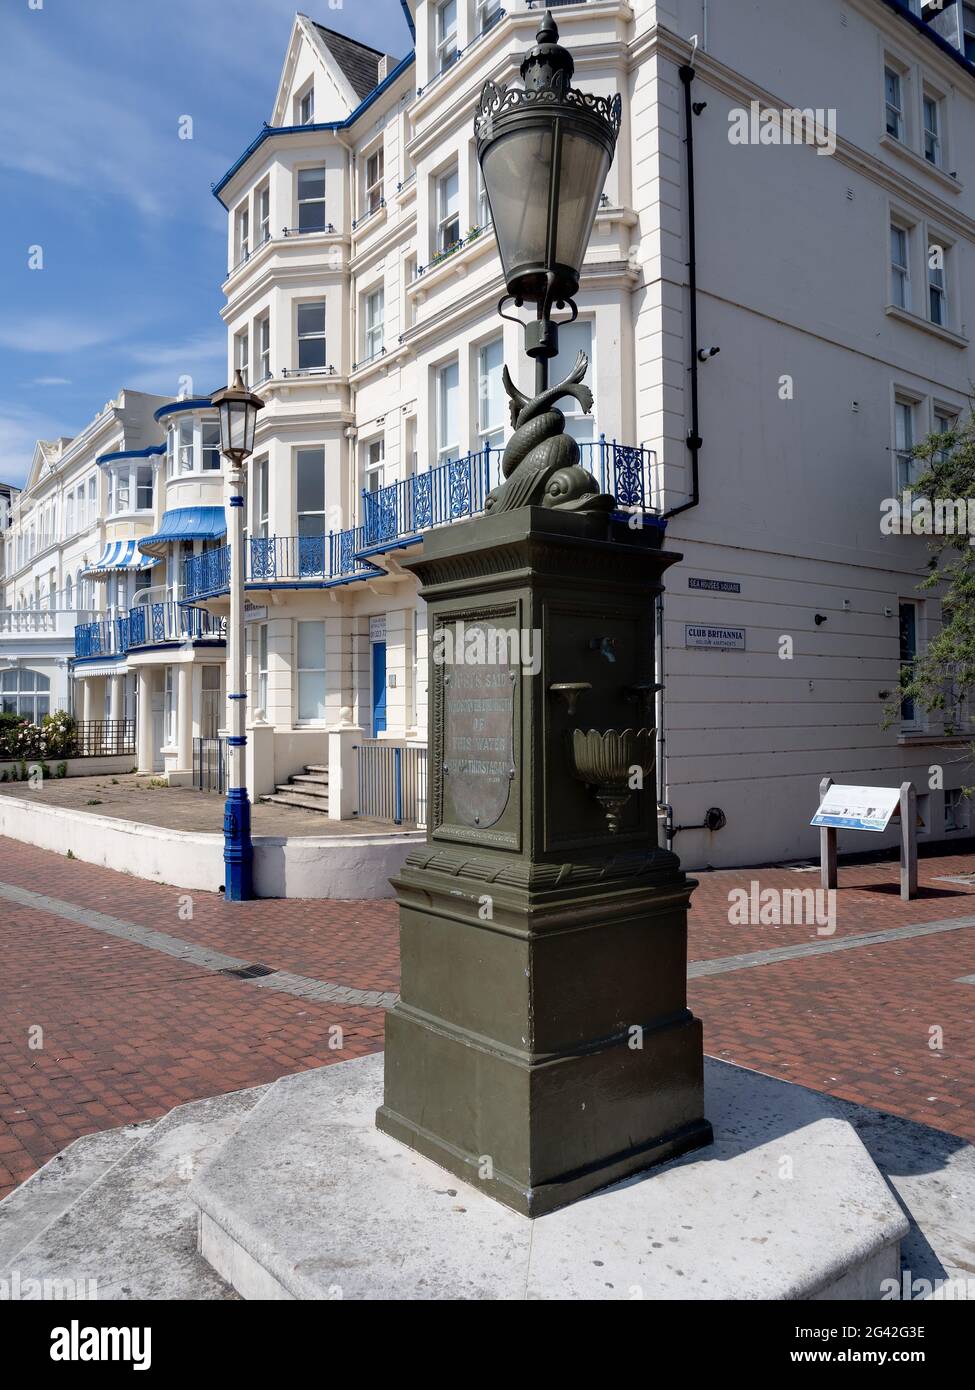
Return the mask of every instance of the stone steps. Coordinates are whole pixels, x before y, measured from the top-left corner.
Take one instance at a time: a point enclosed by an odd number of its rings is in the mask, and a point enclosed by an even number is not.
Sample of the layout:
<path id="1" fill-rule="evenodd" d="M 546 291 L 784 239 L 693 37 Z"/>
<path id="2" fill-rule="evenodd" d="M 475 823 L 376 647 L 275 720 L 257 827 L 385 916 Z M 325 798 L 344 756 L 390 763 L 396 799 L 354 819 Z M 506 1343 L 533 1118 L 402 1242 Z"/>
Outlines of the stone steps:
<path id="1" fill-rule="evenodd" d="M 195 1173 L 209 1162 L 266 1091 L 264 1086 L 184 1104 L 151 1126 L 99 1135 L 97 1145 L 78 1141 L 0 1203 L 0 1213 L 10 1212 L 1 1226 L 4 1256 L 0 1263 L 0 1279 L 22 1296 L 38 1297 L 26 1280 L 40 1281 L 41 1298 L 64 1297 L 66 1287 L 78 1296 L 107 1300 L 156 1299 L 227 1300 L 238 1296 L 197 1254 L 197 1212 L 187 1195 Z"/>
<path id="2" fill-rule="evenodd" d="M 0 1268 L 9 1266 L 19 1253 L 70 1207 L 89 1188 L 152 1131 L 151 1123 L 126 1126 L 83 1136 L 71 1143 L 0 1202 Z"/>
<path id="3" fill-rule="evenodd" d="M 328 811 L 329 782 L 327 767 L 316 765 L 306 766 L 304 773 L 292 774 L 287 784 L 277 785 L 273 793 L 261 797 L 260 802 L 307 810 L 313 810 L 326 815 Z"/>

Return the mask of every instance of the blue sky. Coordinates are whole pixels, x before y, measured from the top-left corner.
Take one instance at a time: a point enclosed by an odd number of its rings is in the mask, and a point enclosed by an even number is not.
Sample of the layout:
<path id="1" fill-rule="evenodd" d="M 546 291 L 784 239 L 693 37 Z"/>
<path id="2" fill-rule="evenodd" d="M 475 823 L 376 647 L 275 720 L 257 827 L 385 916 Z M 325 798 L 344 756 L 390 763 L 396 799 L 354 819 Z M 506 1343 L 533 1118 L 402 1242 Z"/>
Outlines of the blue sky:
<path id="1" fill-rule="evenodd" d="M 174 396 L 181 375 L 189 374 L 199 392 L 224 384 L 225 362 L 220 286 L 226 270 L 225 215 L 210 190 L 270 116 L 295 10 L 394 55 L 406 54 L 412 41 L 398 0 L 0 0 L 0 305 L 0 480 L 22 482 L 37 439 L 75 434 L 124 386 Z M 180 117 L 193 117 L 193 140 L 178 138 Z M 44 269 L 28 269 L 29 250 L 41 246 Z"/>

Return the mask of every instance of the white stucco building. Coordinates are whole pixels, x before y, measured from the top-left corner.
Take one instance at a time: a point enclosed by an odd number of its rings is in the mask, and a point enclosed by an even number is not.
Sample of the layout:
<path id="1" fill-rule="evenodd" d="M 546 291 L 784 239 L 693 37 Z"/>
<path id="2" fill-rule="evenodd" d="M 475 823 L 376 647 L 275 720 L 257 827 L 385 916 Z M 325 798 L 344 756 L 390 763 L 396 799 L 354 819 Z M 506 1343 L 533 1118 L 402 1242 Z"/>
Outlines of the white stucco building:
<path id="1" fill-rule="evenodd" d="M 938 626 L 938 603 L 916 591 L 927 557 L 922 540 L 881 534 L 881 504 L 911 477 L 910 446 L 966 411 L 972 364 L 967 316 L 975 289 L 975 65 L 975 6 L 874 0 L 591 0 L 552 7 L 584 89 L 623 96 L 623 127 L 582 276 L 578 322 L 564 330 L 553 382 L 581 348 L 590 356 L 594 416 L 568 419 L 588 464 L 625 507 L 668 516 L 668 547 L 681 552 L 660 613 L 659 791 L 688 867 L 810 857 L 819 843 L 809 824 L 821 777 L 880 786 L 915 780 L 927 837 L 965 834 L 963 742 L 906 706 L 901 726 L 880 728 L 900 668 Z M 513 81 L 542 13 L 522 0 L 409 0 L 390 56 L 297 15 L 268 122 L 213 190 L 228 213 L 227 378 L 238 365 L 263 399 L 247 497 L 250 790 L 262 796 L 308 767 L 328 769 L 334 811 L 351 812 L 347 775 L 340 805 L 336 765 L 380 744 L 416 749 L 426 740 L 425 618 L 400 559 L 418 552 L 425 529 L 476 514 L 496 476 L 508 420 L 500 379 L 503 361 L 525 391 L 533 378 L 518 328 L 495 313 L 505 286 L 472 144 L 474 110 L 484 80 Z M 188 778 L 194 739 L 217 736 L 224 687 L 220 623 L 228 608 L 222 476 L 208 400 L 153 404 L 155 433 L 117 446 L 124 465 L 140 447 L 157 448 L 153 512 L 104 530 L 158 561 L 149 573 L 159 642 L 120 629 L 126 652 L 78 651 L 76 708 L 106 708 L 116 662 L 140 708 L 139 765 Z M 698 829 L 709 807 L 724 811 L 724 829 Z M 792 126 L 790 109 L 821 114 Z"/>

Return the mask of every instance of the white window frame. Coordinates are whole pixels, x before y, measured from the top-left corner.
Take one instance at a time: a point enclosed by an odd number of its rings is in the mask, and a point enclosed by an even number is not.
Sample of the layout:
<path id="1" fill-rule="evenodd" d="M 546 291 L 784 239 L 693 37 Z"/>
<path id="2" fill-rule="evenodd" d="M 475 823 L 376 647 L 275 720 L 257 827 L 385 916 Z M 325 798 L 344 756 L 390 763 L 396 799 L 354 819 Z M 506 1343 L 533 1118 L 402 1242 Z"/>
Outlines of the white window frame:
<path id="1" fill-rule="evenodd" d="M 324 445 L 310 444 L 296 447 L 293 451 L 294 494 L 295 512 L 295 536 L 301 538 L 315 538 L 327 535 L 327 498 L 326 455 Z M 321 479 L 321 508 L 298 511 L 299 493 L 298 475 L 303 464 L 301 455 L 320 455 L 320 461 L 316 458 L 314 466 L 320 467 Z M 320 526 L 313 530 L 302 531 L 302 518 L 320 518 Z"/>
<path id="2" fill-rule="evenodd" d="M 943 98 L 926 87 L 922 92 L 922 151 L 926 160 L 935 168 L 943 168 L 944 145 L 943 140 Z M 929 118 L 929 112 L 933 117 L 933 122 Z"/>
<path id="3" fill-rule="evenodd" d="M 459 361 L 455 358 L 436 369 L 436 381 L 437 466 L 460 458 L 459 439 L 449 439 L 445 437 L 449 432 L 449 413 L 447 406 L 449 401 L 448 376 L 452 373 L 456 381 L 451 383 L 449 389 L 457 392 L 455 413 L 457 432 L 460 425 L 460 382 Z"/>
<path id="4" fill-rule="evenodd" d="M 235 266 L 240 265 L 249 258 L 250 246 L 250 210 L 246 200 L 237 207 L 235 214 Z"/>
<path id="5" fill-rule="evenodd" d="M 491 396 L 487 388 L 490 377 L 490 371 L 486 356 L 500 348 L 500 364 L 503 371 L 503 337 L 497 336 L 478 346 L 476 360 L 477 402 L 477 424 L 478 446 L 481 451 L 487 444 L 492 448 L 503 448 L 505 431 L 505 418 L 503 401 L 499 399 L 500 419 L 493 421 L 488 418 L 488 412 Z"/>
<path id="6" fill-rule="evenodd" d="M 900 610 L 907 607 L 914 610 L 914 654 L 910 662 L 915 662 L 923 650 L 923 606 L 917 599 L 898 599 L 898 672 L 900 673 L 909 663 L 903 659 L 900 648 Z M 907 716 L 904 713 L 902 700 L 901 705 L 901 728 L 905 730 L 917 730 L 923 728 L 926 722 L 923 711 L 918 707 L 917 702 L 913 702 L 913 712 Z"/>
<path id="7" fill-rule="evenodd" d="M 269 499 L 270 485 L 269 458 L 266 454 L 255 460 L 253 467 L 252 533 L 256 538 L 266 539 L 269 534 Z"/>
<path id="8" fill-rule="evenodd" d="M 904 93 L 906 74 L 887 57 L 884 64 L 884 84 L 885 128 L 887 135 L 904 143 L 907 135 L 906 112 Z"/>
<path id="9" fill-rule="evenodd" d="M 271 340 L 270 321 L 270 311 L 268 310 L 256 321 L 256 338 L 260 376 L 258 380 L 263 381 L 269 378 L 271 374 L 270 363 L 270 344 Z"/>
<path id="10" fill-rule="evenodd" d="M 456 61 L 458 54 L 458 0 L 443 0 L 436 8 L 434 27 L 435 57 L 435 70 L 437 74 L 444 72 Z M 449 28 L 445 26 L 445 17 L 452 9 L 452 20 Z"/>
<path id="11" fill-rule="evenodd" d="M 385 309 L 384 286 L 380 285 L 366 294 L 363 319 L 364 327 L 364 361 L 368 361 L 379 355 L 384 343 L 384 313 Z"/>
<path id="12" fill-rule="evenodd" d="M 297 169 L 295 175 L 295 190 L 297 214 L 296 225 L 298 231 L 307 234 L 320 234 L 328 231 L 327 208 L 327 166 L 316 164 Z M 313 196 L 302 196 L 302 176 L 315 175 L 321 175 L 321 193 Z M 321 226 L 302 226 L 303 211 L 305 209 L 320 209 Z M 315 222 L 320 219 L 316 215 Z"/>
<path id="13" fill-rule="evenodd" d="M 909 312 L 912 310 L 912 291 L 910 266 L 912 229 L 895 218 L 891 218 L 889 226 L 890 289 L 892 304 Z M 898 261 L 895 246 L 895 234 L 903 239 L 903 265 Z"/>
<path id="14" fill-rule="evenodd" d="M 255 635 L 256 699 L 256 708 L 263 711 L 266 717 L 267 709 L 269 664 L 268 653 L 268 624 L 264 622 L 257 625 Z"/>
<path id="15" fill-rule="evenodd" d="M 374 493 L 384 486 L 385 468 L 385 439 L 383 435 L 365 443 L 363 453 L 363 465 L 364 487 L 367 492 Z"/>
<path id="16" fill-rule="evenodd" d="M 177 467 L 179 475 L 199 471 L 196 467 L 196 425 L 192 417 L 186 416 L 179 420 L 178 425 Z"/>
<path id="17" fill-rule="evenodd" d="M 927 316 L 932 324 L 946 329 L 950 328 L 951 303 L 949 293 L 949 266 L 952 247 L 946 239 L 928 230 L 926 239 L 927 285 L 927 301 L 926 306 Z M 937 246 L 943 252 L 941 269 L 933 267 L 931 263 L 932 251 Z"/>
<path id="18" fill-rule="evenodd" d="M 315 619 L 297 619 L 295 625 L 294 659 L 295 681 L 295 724 L 301 726 L 320 725 L 325 722 L 327 706 L 326 671 L 327 653 L 327 637 L 325 620 Z M 309 623 L 321 628 L 322 638 L 322 666 L 306 667 L 300 665 L 300 629 L 303 623 Z M 322 692 L 321 713 L 314 716 L 302 715 L 302 676 L 320 676 Z"/>
<path id="19" fill-rule="evenodd" d="M 323 371 L 327 364 L 327 302 L 324 298 L 314 300 L 296 301 L 295 314 L 296 367 L 300 370 L 315 371 Z M 322 328 L 309 332 L 302 333 L 299 327 L 300 311 L 314 308 L 320 306 L 322 313 Z M 302 363 L 301 359 L 303 342 L 322 342 L 322 362 L 308 365 Z"/>
<path id="20" fill-rule="evenodd" d="M 501 0 L 476 0 L 475 7 L 475 31 L 478 36 L 485 34 L 497 22 L 502 10 Z"/>
<path id="21" fill-rule="evenodd" d="M 437 254 L 444 253 L 457 244 L 461 239 L 460 220 L 460 188 L 459 169 L 456 163 L 437 176 L 436 185 L 437 237 L 436 250 Z M 452 180 L 456 189 L 452 195 L 448 189 Z M 454 235 L 448 237 L 448 232 L 456 224 Z"/>
<path id="22" fill-rule="evenodd" d="M 898 391 L 894 400 L 894 418 L 893 451 L 895 463 L 895 476 L 894 480 L 897 497 L 910 486 L 919 474 L 921 461 L 913 456 L 913 449 L 917 443 L 917 413 L 919 401 Z"/>
<path id="23" fill-rule="evenodd" d="M 384 146 L 381 142 L 364 160 L 364 213 L 367 215 L 378 210 L 382 205 L 384 193 L 385 169 Z"/>
<path id="24" fill-rule="evenodd" d="M 246 328 L 234 335 L 234 363 L 235 369 L 240 371 L 244 385 L 248 386 L 249 376 L 249 333 Z"/>
<path id="25" fill-rule="evenodd" d="M 220 427 L 218 418 L 206 418 L 200 421 L 200 444 L 199 453 L 200 471 L 206 473 L 219 472 L 222 467 L 222 460 L 220 450 Z M 205 442 L 205 432 L 208 428 L 211 432 L 211 442 L 214 438 L 213 430 L 216 431 L 216 443 L 207 446 Z M 208 454 L 212 460 L 215 454 L 215 462 L 208 466 L 207 459 Z"/>
<path id="26" fill-rule="evenodd" d="M 256 244 L 260 246 L 270 240 L 270 189 L 269 182 L 265 182 L 255 193 L 255 216 L 258 233 L 258 240 Z"/>
<path id="27" fill-rule="evenodd" d="M 315 105 L 314 82 L 311 82 L 296 98 L 296 125 L 303 126 L 313 124 L 315 115 Z"/>

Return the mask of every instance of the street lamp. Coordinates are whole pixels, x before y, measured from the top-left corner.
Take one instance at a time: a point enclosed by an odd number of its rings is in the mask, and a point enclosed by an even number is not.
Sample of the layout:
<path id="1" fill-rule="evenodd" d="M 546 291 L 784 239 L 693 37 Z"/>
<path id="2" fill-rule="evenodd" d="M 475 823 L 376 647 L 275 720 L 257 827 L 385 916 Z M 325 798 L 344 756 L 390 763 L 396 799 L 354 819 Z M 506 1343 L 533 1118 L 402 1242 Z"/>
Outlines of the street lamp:
<path id="1" fill-rule="evenodd" d="M 523 87 L 500 87 L 490 80 L 483 88 L 475 120 L 476 147 L 499 247 L 508 292 L 499 305 L 499 313 L 508 300 L 536 305 L 537 319 L 526 325 L 526 352 L 536 361 L 536 395 L 548 388 L 548 361 L 558 353 L 558 325 L 551 317 L 553 309 L 569 308 L 574 321 L 582 264 L 621 125 L 621 98 L 596 96 L 570 86 L 575 64 L 570 53 L 558 43 L 559 32 L 550 12 L 546 12 L 536 35 L 536 45 L 528 51 L 520 67 Z"/>
<path id="2" fill-rule="evenodd" d="M 222 453 L 230 462 L 229 480 L 230 614 L 228 633 L 228 664 L 231 716 L 228 743 L 228 786 L 224 822 L 225 898 L 229 901 L 242 901 L 252 898 L 253 857 L 250 805 L 247 792 L 245 751 L 246 661 L 243 618 L 244 566 L 244 481 L 246 461 L 253 452 L 257 413 L 265 403 L 246 388 L 238 369 L 233 384 L 211 397 L 219 413 Z"/>

